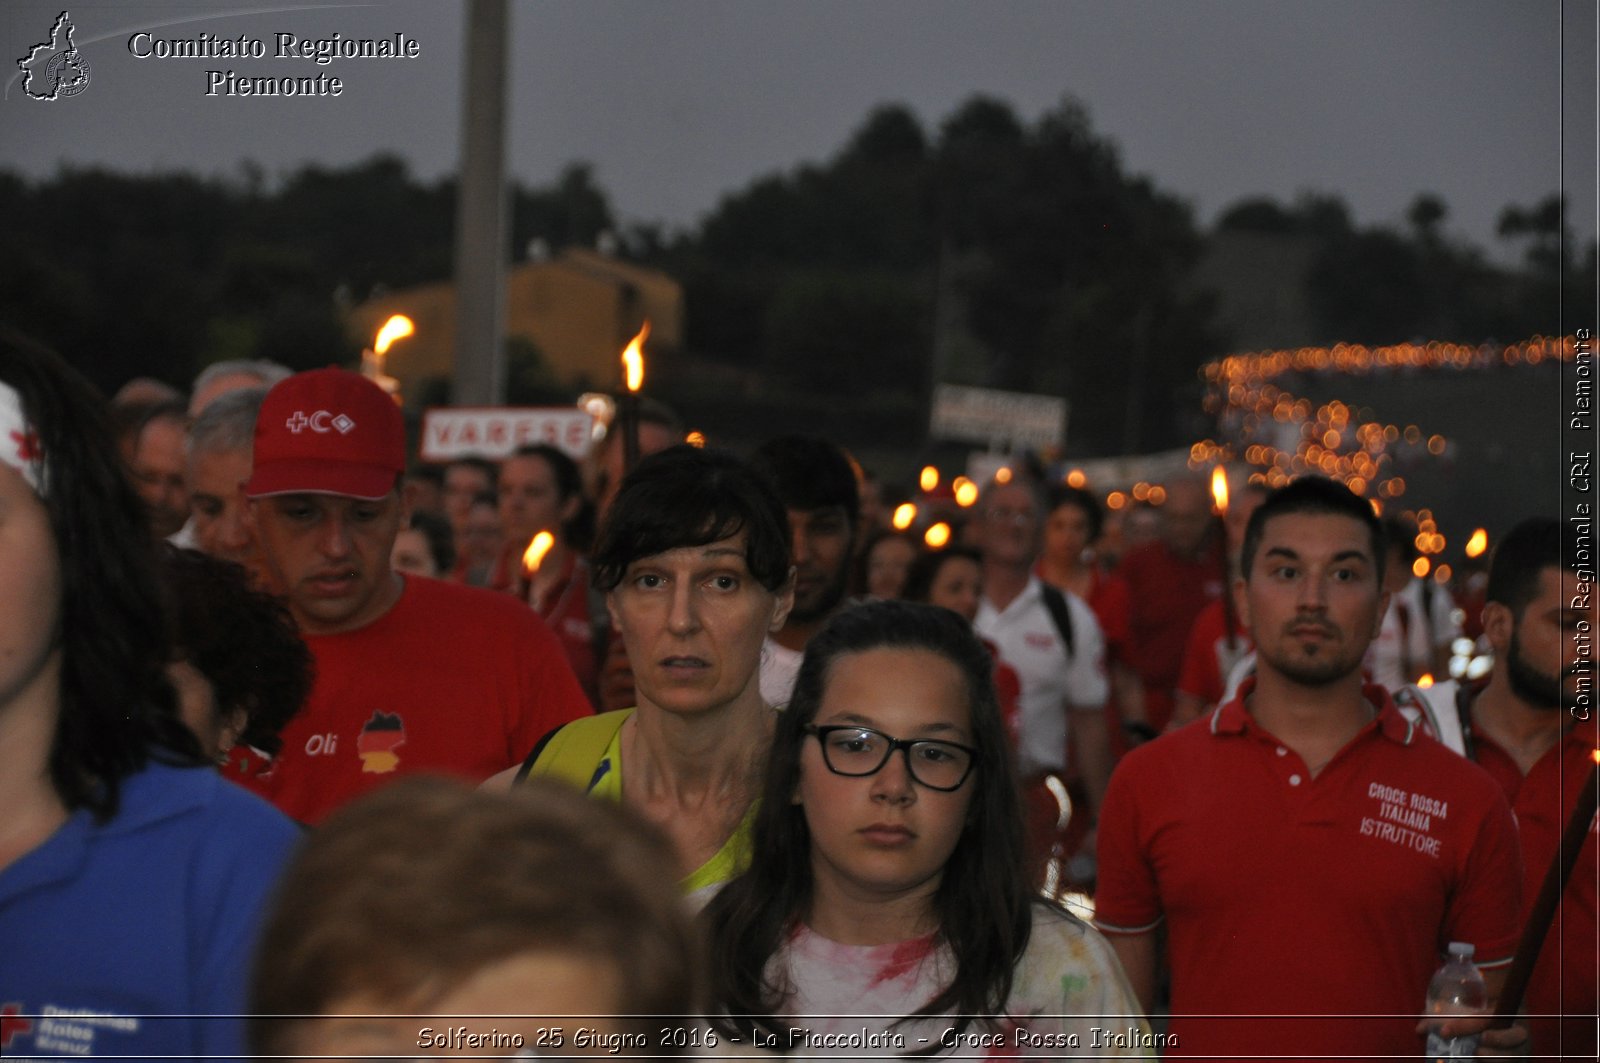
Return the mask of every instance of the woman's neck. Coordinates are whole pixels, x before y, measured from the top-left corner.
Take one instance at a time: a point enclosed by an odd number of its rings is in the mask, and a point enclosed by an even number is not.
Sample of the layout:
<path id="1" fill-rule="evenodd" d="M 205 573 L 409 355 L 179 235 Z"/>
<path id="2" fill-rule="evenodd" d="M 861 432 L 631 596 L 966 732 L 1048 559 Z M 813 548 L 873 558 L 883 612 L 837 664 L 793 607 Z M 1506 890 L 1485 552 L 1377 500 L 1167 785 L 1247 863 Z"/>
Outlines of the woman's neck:
<path id="1" fill-rule="evenodd" d="M 1086 600 L 1093 584 L 1093 571 L 1090 565 L 1076 558 L 1054 558 L 1042 555 L 1039 566 L 1041 579 L 1052 586 L 1069 591 Z"/>
<path id="2" fill-rule="evenodd" d="M 756 691 L 722 707 L 693 715 L 673 713 L 643 703 L 624 727 L 622 735 L 625 792 L 642 802 L 670 802 L 688 810 L 708 802 L 734 798 L 747 803 L 753 793 L 762 758 L 771 736 L 774 714 Z"/>

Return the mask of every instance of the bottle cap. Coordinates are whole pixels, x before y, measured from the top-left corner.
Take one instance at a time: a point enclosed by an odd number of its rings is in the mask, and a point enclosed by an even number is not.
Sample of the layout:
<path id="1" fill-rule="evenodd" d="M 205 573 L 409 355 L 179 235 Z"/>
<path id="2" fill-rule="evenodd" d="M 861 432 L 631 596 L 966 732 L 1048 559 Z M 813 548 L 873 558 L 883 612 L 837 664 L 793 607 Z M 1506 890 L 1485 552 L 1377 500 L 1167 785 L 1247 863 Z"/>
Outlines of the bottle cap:
<path id="1" fill-rule="evenodd" d="M 1448 947 L 1448 952 L 1451 957 L 1459 958 L 1465 960 L 1470 960 L 1474 953 L 1475 947 L 1472 943 L 1458 942 L 1451 942 Z"/>

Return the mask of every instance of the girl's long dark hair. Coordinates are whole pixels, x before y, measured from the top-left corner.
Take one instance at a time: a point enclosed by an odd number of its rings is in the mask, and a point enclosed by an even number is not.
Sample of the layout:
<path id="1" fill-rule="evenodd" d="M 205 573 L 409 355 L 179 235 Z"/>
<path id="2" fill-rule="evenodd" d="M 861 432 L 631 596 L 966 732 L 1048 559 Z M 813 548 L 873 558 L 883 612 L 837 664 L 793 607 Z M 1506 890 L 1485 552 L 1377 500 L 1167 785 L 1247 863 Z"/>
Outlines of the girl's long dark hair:
<path id="1" fill-rule="evenodd" d="M 145 512 L 122 467 L 104 401 L 86 380 L 54 354 L 0 326 L 0 379 L 18 392 L 25 416 L 37 434 L 44 457 L 44 498 L 59 558 L 61 589 L 59 629 L 55 634 L 63 649 L 58 721 L 49 757 L 49 775 L 60 799 L 68 809 L 87 808 L 103 820 L 116 814 L 120 781 L 143 767 L 152 748 L 162 748 L 175 763 L 202 763 L 198 742 L 177 716 L 174 695 L 163 670 L 169 658 L 156 565 L 156 548 Z"/>
<path id="2" fill-rule="evenodd" d="M 900 601 L 882 601 L 845 609 L 809 642 L 791 703 L 778 717 L 760 805 L 753 828 L 751 867 L 717 894 L 703 914 L 710 941 L 714 1023 L 726 1032 L 750 1039 L 756 1029 L 783 1035 L 778 1044 L 789 1044 L 788 1025 L 776 1019 L 793 988 L 769 976 L 768 966 L 812 904 L 811 840 L 803 809 L 790 800 L 797 789 L 804 728 L 814 721 L 834 661 L 848 654 L 879 648 L 925 650 L 956 664 L 964 677 L 978 762 L 968 785 L 974 787 L 965 828 L 947 864 L 933 900 L 940 944 L 947 946 L 955 961 L 955 975 L 941 992 L 904 1018 L 954 1013 L 962 1030 L 976 1017 L 1000 1017 L 1010 994 L 1015 966 L 1028 944 L 1032 898 L 1023 869 L 1023 828 L 1014 773 L 991 679 L 991 657 L 963 619 L 946 609 Z"/>

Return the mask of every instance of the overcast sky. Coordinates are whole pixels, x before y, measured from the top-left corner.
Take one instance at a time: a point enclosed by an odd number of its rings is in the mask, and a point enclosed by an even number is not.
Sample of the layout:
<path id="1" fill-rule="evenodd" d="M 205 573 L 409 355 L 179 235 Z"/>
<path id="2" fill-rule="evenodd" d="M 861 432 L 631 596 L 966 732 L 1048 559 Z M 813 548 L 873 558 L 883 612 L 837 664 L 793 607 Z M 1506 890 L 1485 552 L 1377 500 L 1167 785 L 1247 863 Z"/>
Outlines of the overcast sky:
<path id="1" fill-rule="evenodd" d="M 508 169 L 522 183 L 544 184 L 572 160 L 589 160 L 621 217 L 687 226 L 755 177 L 831 156 L 876 104 L 907 103 L 931 130 L 975 92 L 1006 99 L 1029 122 L 1068 94 L 1086 104 L 1096 131 L 1118 145 L 1124 165 L 1192 204 L 1201 223 L 1240 198 L 1314 190 L 1342 195 L 1361 223 L 1398 223 L 1418 192 L 1434 191 L 1451 207 L 1446 229 L 1495 253 L 1494 221 L 1506 203 L 1532 203 L 1566 182 L 1573 224 L 1585 244 L 1595 233 L 1595 5 L 1593 0 L 589 0 L 512 0 Z M 64 163 L 140 172 L 177 169 L 231 174 L 253 159 L 274 175 L 308 162 L 343 166 L 381 151 L 401 154 L 424 179 L 449 174 L 458 158 L 465 4 L 441 0 L 384 0 L 362 4 L 231 4 L 195 1 L 71 3 L 76 44 L 91 66 L 91 84 L 78 95 L 45 103 L 25 97 L 14 61 L 47 37 L 63 0 L 4 0 L 0 20 L 6 63 L 0 112 L 0 166 L 44 178 Z M 326 66 L 273 55 L 278 32 L 309 38 L 408 35 L 421 49 L 415 60 L 341 59 Z M 249 76 L 338 76 L 345 85 L 339 98 L 207 97 L 207 69 Z M 264 59 L 136 59 L 128 38 L 143 29 L 160 38 L 245 35 L 263 40 Z"/>

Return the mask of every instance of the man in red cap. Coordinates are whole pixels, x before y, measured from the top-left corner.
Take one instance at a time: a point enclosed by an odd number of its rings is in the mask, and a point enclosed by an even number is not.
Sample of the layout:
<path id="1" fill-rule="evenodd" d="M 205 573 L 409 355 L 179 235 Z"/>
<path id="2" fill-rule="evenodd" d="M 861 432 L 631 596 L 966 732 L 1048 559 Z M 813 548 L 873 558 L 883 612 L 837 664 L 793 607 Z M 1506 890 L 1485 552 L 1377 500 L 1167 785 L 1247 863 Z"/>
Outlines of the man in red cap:
<path id="1" fill-rule="evenodd" d="M 390 566 L 391 549 L 405 518 L 399 487 L 405 464 L 404 422 L 392 398 L 363 376 L 333 368 L 296 374 L 270 390 L 255 425 L 253 471 L 245 490 L 268 584 L 284 598 L 316 660 L 316 681 L 308 703 L 283 731 L 284 749 L 268 764 L 231 762 L 248 783 L 301 823 L 316 823 L 335 807 L 402 774 L 424 771 L 481 779 L 520 762 L 542 734 L 591 711 L 554 636 L 530 609 L 506 596 L 398 574 Z"/>

